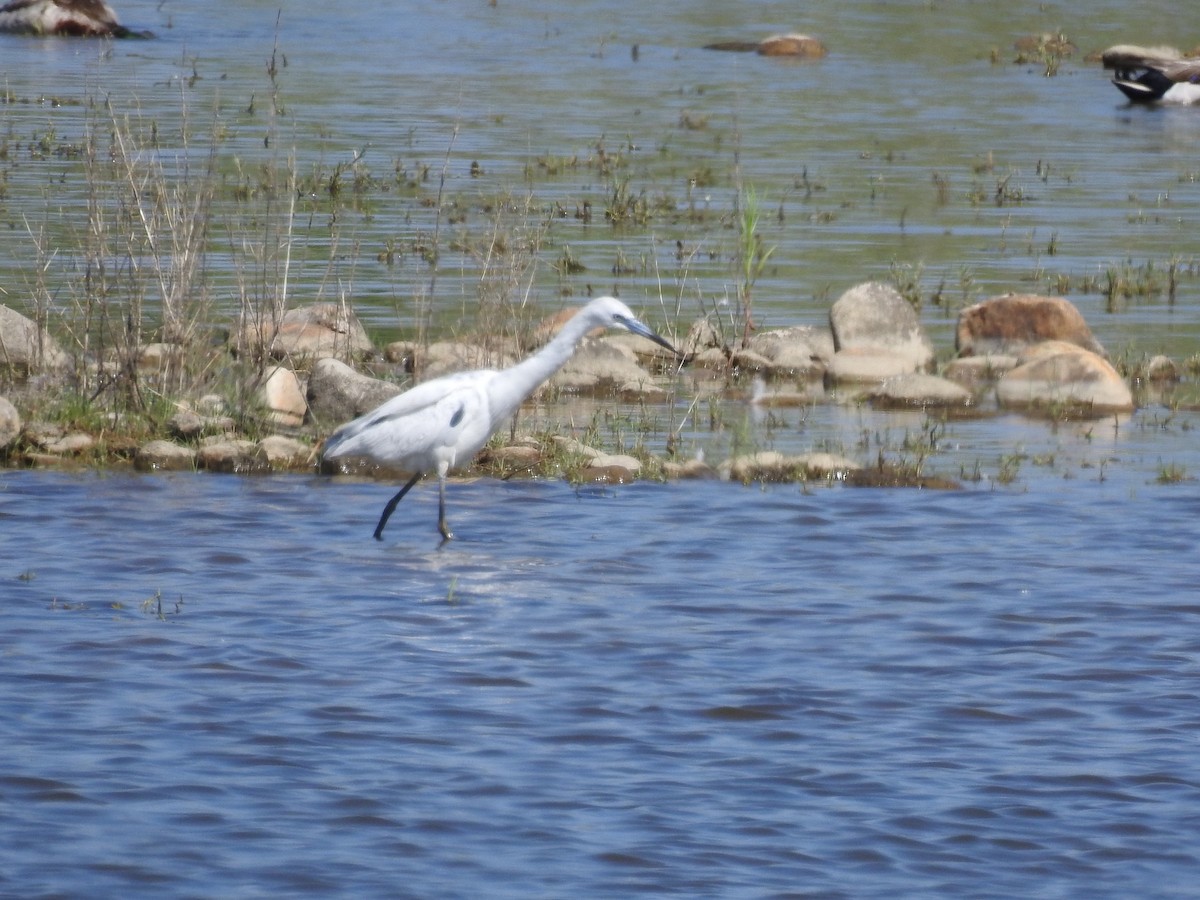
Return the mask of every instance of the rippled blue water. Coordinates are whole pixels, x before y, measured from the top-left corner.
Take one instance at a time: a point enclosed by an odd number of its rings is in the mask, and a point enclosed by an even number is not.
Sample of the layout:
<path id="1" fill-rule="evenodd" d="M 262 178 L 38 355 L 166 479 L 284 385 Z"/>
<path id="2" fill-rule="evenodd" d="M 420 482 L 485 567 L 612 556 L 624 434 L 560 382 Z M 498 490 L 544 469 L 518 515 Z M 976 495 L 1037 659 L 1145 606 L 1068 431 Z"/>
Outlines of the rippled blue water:
<path id="1" fill-rule="evenodd" d="M 452 520 L 463 539 L 437 547 L 434 488 L 415 491 L 382 544 L 369 535 L 387 486 L 294 477 L 80 475 L 0 473 L 0 842 L 0 894 L 15 895 L 625 896 L 640 893 L 698 896 L 1194 896 L 1200 831 L 1196 735 L 1200 720 L 1200 604 L 1196 600 L 1199 497 L 1178 485 L 1146 488 L 1114 513 L 1114 487 L 1079 480 L 1056 492 L 825 490 L 702 483 L 575 489 L 566 484 L 484 481 L 451 485 Z"/>

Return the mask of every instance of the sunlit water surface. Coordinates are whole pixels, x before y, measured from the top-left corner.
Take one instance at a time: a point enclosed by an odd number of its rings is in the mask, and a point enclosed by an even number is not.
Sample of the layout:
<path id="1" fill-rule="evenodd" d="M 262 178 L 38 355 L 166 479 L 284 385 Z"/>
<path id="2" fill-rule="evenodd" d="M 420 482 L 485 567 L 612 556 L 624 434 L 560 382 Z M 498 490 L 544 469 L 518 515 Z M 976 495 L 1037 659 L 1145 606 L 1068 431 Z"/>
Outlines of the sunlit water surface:
<path id="1" fill-rule="evenodd" d="M 452 518 L 461 538 L 439 548 L 432 487 L 414 492 L 380 544 L 369 536 L 386 488 L 303 477 L 80 475 L 6 472 L 0 480 L 0 689 L 2 894 L 77 895 L 620 896 L 638 892 L 687 895 L 1194 896 L 1200 829 L 1196 739 L 1200 693 L 1196 552 L 1200 503 L 1193 490 L 1150 486 L 1129 502 L 1098 480 L 1051 492 L 827 490 L 693 483 L 576 489 L 561 483 L 479 481 L 452 485 Z"/>
<path id="2" fill-rule="evenodd" d="M 576 488 L 561 482 L 452 483 L 450 516 L 460 540 L 439 547 L 431 485 L 407 498 L 379 544 L 369 534 L 391 485 L 313 478 L 0 472 L 0 887 L 7 896 L 718 896 L 1193 897 L 1200 862 L 1198 516 L 1196 416 L 1152 401 L 1130 419 L 1061 425 L 1014 416 L 947 424 L 928 466 L 967 485 L 957 492 L 688 483 Z M 530 160 L 592 153 L 600 138 L 681 209 L 730 208 L 732 156 L 774 209 L 765 237 L 780 248 L 755 293 L 767 323 L 823 322 L 830 294 L 900 263 L 922 264 L 926 292 L 942 277 L 964 296 L 1022 287 L 1039 266 L 1078 276 L 1195 254 L 1197 111 L 1128 109 L 1098 70 L 1075 59 L 1055 79 L 1008 61 L 1015 36 L 1061 27 L 1086 50 L 1123 40 L 1171 41 L 1169 4 L 1095 4 L 1082 14 L 1031 4 L 812 4 L 800 22 L 795 4 L 687 4 L 670 11 L 619 3 L 449 2 L 404 9 L 287 4 L 257 3 L 129 3 L 123 19 L 159 31 L 158 41 L 120 45 L 0 38 L 9 103 L 0 110 L 9 139 L 0 252 L 7 302 L 19 306 L 41 267 L 68 314 L 80 260 L 32 248 L 38 233 L 80 235 L 87 194 L 76 160 L 35 150 L 79 141 L 99 95 L 170 123 L 184 96 L 201 132 L 217 99 L 226 147 L 249 172 L 267 154 L 296 152 L 301 171 L 364 156 L 374 174 L 448 160 L 447 188 L 482 204 L 504 184 L 521 191 Z M 407 330 L 431 273 L 412 254 L 387 267 L 374 254 L 431 233 L 430 184 L 331 224 L 301 209 L 291 286 L 298 301 L 346 292 L 374 328 Z M 567 243 L 590 267 L 569 289 L 614 288 L 658 320 L 659 298 L 727 295 L 732 280 L 724 228 L 685 214 L 639 230 L 555 219 L 545 240 L 550 259 Z M 756 415 L 738 406 L 715 437 L 698 408 L 671 426 L 718 459 L 738 444 L 916 457 L 931 425 L 926 417 L 834 405 Z M 1110 312 L 1097 293 L 1071 295 L 1109 348 L 1195 353 L 1197 280 L 1183 276 L 1174 305 L 1162 296 Z M 835 51 L 820 64 L 800 66 L 696 50 L 704 42 L 798 28 L 821 35 Z M 530 180 L 528 191 L 570 209 L 609 190 L 604 178 L 585 168 Z M 481 263 L 447 243 L 434 303 L 472 308 Z M 215 240 L 208 267 L 221 309 L 238 310 L 236 240 Z M 285 147 L 263 148 L 270 87 L 264 70 L 278 39 Z M 1027 199 L 1002 206 L 963 199 L 1009 175 Z M 710 159 L 717 182 L 700 193 L 675 157 Z M 535 272 L 534 302 L 556 308 L 561 284 L 546 265 Z M 653 261 L 633 275 L 608 275 L 617 252 Z M 925 307 L 926 323 L 944 349 L 953 317 Z M 704 245 L 685 272 L 674 258 L 676 238 Z M 951 179 L 950 201 L 939 205 L 933 174 Z"/>

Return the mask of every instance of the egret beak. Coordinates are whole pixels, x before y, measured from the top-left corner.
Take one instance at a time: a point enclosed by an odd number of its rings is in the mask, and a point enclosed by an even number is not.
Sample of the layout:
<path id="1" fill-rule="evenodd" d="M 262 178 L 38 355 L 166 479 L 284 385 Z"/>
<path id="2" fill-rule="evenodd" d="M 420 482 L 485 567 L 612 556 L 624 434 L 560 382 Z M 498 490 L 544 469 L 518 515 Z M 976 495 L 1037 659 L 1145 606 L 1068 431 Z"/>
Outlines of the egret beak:
<path id="1" fill-rule="evenodd" d="M 660 336 L 647 326 L 635 319 L 622 316 L 617 316 L 616 321 L 632 333 L 646 338 L 663 347 L 676 356 L 680 356 L 678 352 L 667 340 Z"/>

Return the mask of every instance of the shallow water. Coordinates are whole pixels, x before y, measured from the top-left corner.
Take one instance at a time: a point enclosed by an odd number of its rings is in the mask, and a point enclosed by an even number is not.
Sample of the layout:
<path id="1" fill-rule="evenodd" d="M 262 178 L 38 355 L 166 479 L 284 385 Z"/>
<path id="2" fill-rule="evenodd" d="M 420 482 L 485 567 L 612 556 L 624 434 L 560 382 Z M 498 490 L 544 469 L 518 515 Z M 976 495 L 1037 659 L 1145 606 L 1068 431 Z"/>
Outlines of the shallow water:
<path id="1" fill-rule="evenodd" d="M 452 485 L 452 520 L 462 539 L 438 548 L 433 487 L 416 491 L 379 544 L 369 534 L 387 487 L 300 477 L 69 475 L 9 471 L 0 476 L 0 732 L 7 758 L 0 777 L 0 892 L 30 896 L 64 894 L 433 896 L 698 895 L 1190 896 L 1200 837 L 1195 739 L 1199 693 L 1196 586 L 1199 501 L 1193 489 L 1149 485 L 1132 498 L 1112 483 L 1075 481 L 1056 491 L 912 492 L 691 483 L 575 489 L 565 484 L 483 481 Z"/>
<path id="2" fill-rule="evenodd" d="M 158 31 L 157 41 L 107 44 L 0 37 L 0 71 L 13 101 L 0 109 L 8 141 L 0 267 L 13 284 L 35 285 L 44 268 L 53 307 L 70 313 L 86 263 L 69 250 L 83 241 L 89 192 L 115 202 L 116 187 L 91 184 L 78 153 L 88 132 L 107 136 L 114 118 L 155 136 L 140 158 L 148 173 L 178 174 L 187 159 L 197 181 L 216 128 L 219 184 L 204 278 L 216 311 L 232 316 L 277 282 L 277 243 L 291 239 L 287 284 L 294 301 L 346 297 L 377 330 L 409 333 L 428 309 L 443 322 L 476 309 L 498 288 L 543 310 L 588 293 L 612 291 L 682 326 L 735 294 L 736 229 L 731 215 L 739 182 L 753 188 L 763 206 L 760 236 L 776 250 L 753 291 L 763 324 L 822 323 L 830 301 L 857 281 L 899 275 L 920 285 L 928 326 L 948 351 L 953 310 L 990 294 L 1031 289 L 1070 293 L 1106 346 L 1194 353 L 1200 284 L 1194 239 L 1200 207 L 1197 110 L 1131 108 L 1086 54 L 1118 41 L 1171 42 L 1174 5 L 1105 2 L 1080 10 L 1039 5 L 811 3 L 800 22 L 792 3 L 756 3 L 753 16 L 719 3 L 649 11 L 614 3 L 425 3 L 385 17 L 369 4 L 340 8 L 332 42 L 326 9 L 311 3 L 190 5 L 131 1 L 122 5 L 123 19 Z M 821 36 L 833 52 L 816 64 L 697 49 L 711 41 L 800 28 Z M 1081 48 L 1049 79 L 1038 63 L 1014 64 L 1016 38 L 1060 29 Z M 621 187 L 647 200 L 653 213 L 646 224 L 609 225 L 604 213 Z M 301 188 L 290 220 L 284 195 L 270 202 L 259 188 L 261 167 L 290 168 Z M 1148 265 L 1158 287 L 1131 300 L 1107 301 L 1107 276 L 1143 272 Z M 568 253 L 587 268 L 565 276 L 553 268 Z M 339 166 L 342 204 L 331 206 L 327 185 Z M 110 239 L 111 269 L 121 270 L 121 240 Z M 1180 270 L 1174 299 L 1165 287 L 1172 262 Z M 440 260 L 435 279 L 425 254 L 436 242 Z M 594 209 L 590 223 L 575 217 L 586 202 Z M 146 303 L 156 304 L 156 281 L 148 280 Z M 187 151 L 178 129 L 187 115 Z"/>
<path id="3" fill-rule="evenodd" d="M 684 390 L 678 408 L 636 412 L 667 420 L 687 453 L 773 448 L 910 462 L 928 449 L 930 472 L 964 480 L 962 492 L 682 483 L 603 487 L 487 479 L 450 485 L 450 517 L 460 540 L 438 547 L 434 487 L 413 491 L 378 544 L 369 534 L 393 485 L 303 477 L 0 472 L 0 895 L 630 896 L 1194 896 L 1200 831 L 1197 761 L 1197 491 L 1196 414 L 1150 397 L 1133 417 L 1063 424 L 1010 415 L 945 422 L 836 403 L 757 414 L 735 399 L 690 405 Z M 1054 79 L 1008 61 L 1016 36 L 1061 28 L 1086 51 L 1120 41 L 1170 42 L 1171 3 L 1094 4 L 1081 12 L 1038 4 L 810 4 L 799 22 L 794 4 L 690 4 L 659 10 L 619 3 L 447 2 L 384 12 L 365 4 L 340 10 L 334 41 L 325 7 L 255 3 L 189 5 L 128 0 L 119 8 L 126 23 L 159 32 L 156 42 L 113 44 L 0 38 L 6 181 L 0 183 L 0 302 L 21 306 L 44 270 L 52 314 L 79 315 L 88 185 L 70 148 L 107 121 L 101 102 L 161 124 L 163 167 L 181 166 L 172 131 L 185 105 L 199 137 L 216 118 L 224 129 L 217 229 L 206 272 L 221 314 L 237 312 L 254 267 L 242 258 L 237 216 L 278 215 L 231 199 L 245 172 L 295 151 L 299 172 L 327 171 L 362 150 L 373 178 L 431 167 L 431 182 L 378 190 L 331 222 L 326 199 L 299 199 L 290 285 L 296 302 L 344 294 L 379 332 L 409 332 L 425 301 L 446 319 L 474 309 L 488 272 L 479 255 L 445 245 L 435 290 L 426 264 L 408 249 L 389 267 L 375 253 L 429 239 L 439 170 L 476 227 L 522 230 L 487 206 L 504 188 L 571 211 L 586 199 L 602 207 L 615 177 L 669 201 L 675 211 L 638 228 L 547 217 L 530 302 L 548 310 L 591 289 L 616 289 L 655 322 L 688 321 L 731 291 L 733 157 L 771 210 L 763 237 L 779 247 L 755 294 L 765 324 L 822 323 L 831 297 L 897 262 L 919 271 L 926 298 L 942 279 L 951 303 L 1034 286 L 1038 269 L 1072 277 L 1195 257 L 1199 110 L 1132 110 L 1096 68 L 1076 57 Z M 1183 270 L 1173 304 L 1162 293 L 1109 310 L 1098 291 L 1069 293 L 1113 353 L 1196 353 L 1198 280 Z M 796 28 L 822 36 L 834 53 L 805 66 L 698 50 L 703 43 Z M 609 446 L 637 441 L 637 428 L 582 400 L 570 419 Z M 597 143 L 628 159 L 613 177 L 586 165 L 525 177 L 538 158 L 595 157 Z M 278 40 L 284 113 L 272 124 L 266 64 Z M 953 316 L 925 303 L 924 321 L 945 352 Z M 567 244 L 589 269 L 563 280 L 548 266 Z M 972 202 L 1007 176 L 1022 200 Z M 646 264 L 612 275 L 617 253 Z M 711 185 L 693 186 L 697 165 L 713 170 Z M 681 264 L 675 240 L 699 248 Z M 951 185 L 941 204 L 933 174 Z"/>

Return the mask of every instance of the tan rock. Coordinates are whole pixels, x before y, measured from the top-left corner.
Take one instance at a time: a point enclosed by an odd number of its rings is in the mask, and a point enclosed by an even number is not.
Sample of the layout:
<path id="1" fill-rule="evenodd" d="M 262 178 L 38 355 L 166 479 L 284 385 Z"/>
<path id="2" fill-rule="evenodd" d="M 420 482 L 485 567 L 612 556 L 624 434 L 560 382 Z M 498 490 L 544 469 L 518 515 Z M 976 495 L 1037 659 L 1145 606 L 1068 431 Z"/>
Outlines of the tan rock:
<path id="1" fill-rule="evenodd" d="M 1010 294 L 990 299 L 962 310 L 959 314 L 956 331 L 956 348 L 959 356 L 976 356 L 988 354 L 1019 354 L 1031 345 L 1052 340 L 1068 342 L 1103 356 L 1104 350 L 1075 306 L 1061 297 Z"/>
<path id="2" fill-rule="evenodd" d="M 317 303 L 306 307 L 285 311 L 276 328 L 275 323 L 264 320 L 244 321 L 239 333 L 239 339 L 243 348 L 259 352 L 266 350 L 275 358 L 316 358 L 333 357 L 345 359 L 361 356 L 372 352 L 374 348 L 365 330 L 349 306 L 339 303 Z"/>
<path id="3" fill-rule="evenodd" d="M 80 432 L 72 432 L 53 440 L 48 441 L 42 444 L 42 449 L 49 453 L 59 455 L 77 455 L 93 448 L 97 442 L 92 435 Z"/>
<path id="4" fill-rule="evenodd" d="M 312 447 L 296 439 L 282 435 L 271 435 L 258 441 L 258 447 L 271 469 L 288 469 L 306 466 L 311 460 L 315 462 L 315 455 Z"/>
<path id="5" fill-rule="evenodd" d="M 580 478 L 587 482 L 600 483 L 625 484 L 636 480 L 636 473 L 624 467 L 616 465 L 598 466 L 593 463 L 580 471 Z"/>
<path id="6" fill-rule="evenodd" d="M 609 468 L 618 467 L 627 471 L 633 476 L 639 475 L 642 467 L 641 461 L 632 456 L 624 454 L 616 454 L 600 453 L 590 459 L 590 467 L 597 468 Z"/>
<path id="7" fill-rule="evenodd" d="M 303 424 L 308 407 L 303 386 L 297 374 L 289 368 L 282 366 L 276 366 L 267 370 L 256 382 L 254 388 L 256 398 L 268 411 L 270 419 L 279 425 L 294 427 Z"/>
<path id="8" fill-rule="evenodd" d="M 782 56 L 809 59 L 818 59 L 827 55 L 827 48 L 817 39 L 807 35 L 795 33 L 770 36 L 762 40 L 757 49 L 757 54 L 765 56 Z"/>
<path id="9" fill-rule="evenodd" d="M 997 384 L 997 398 L 1002 405 L 1017 408 L 1065 405 L 1075 407 L 1085 407 L 1089 412 L 1101 413 L 1130 411 L 1135 407 L 1130 389 L 1111 364 L 1097 354 L 1075 347 L 1055 353 L 1035 353 L 1025 362 L 1004 375 Z"/>
<path id="10" fill-rule="evenodd" d="M 663 470 L 666 477 L 673 479 L 711 479 L 718 478 L 720 473 L 701 458 L 694 458 L 683 462 L 671 461 L 663 463 Z"/>

